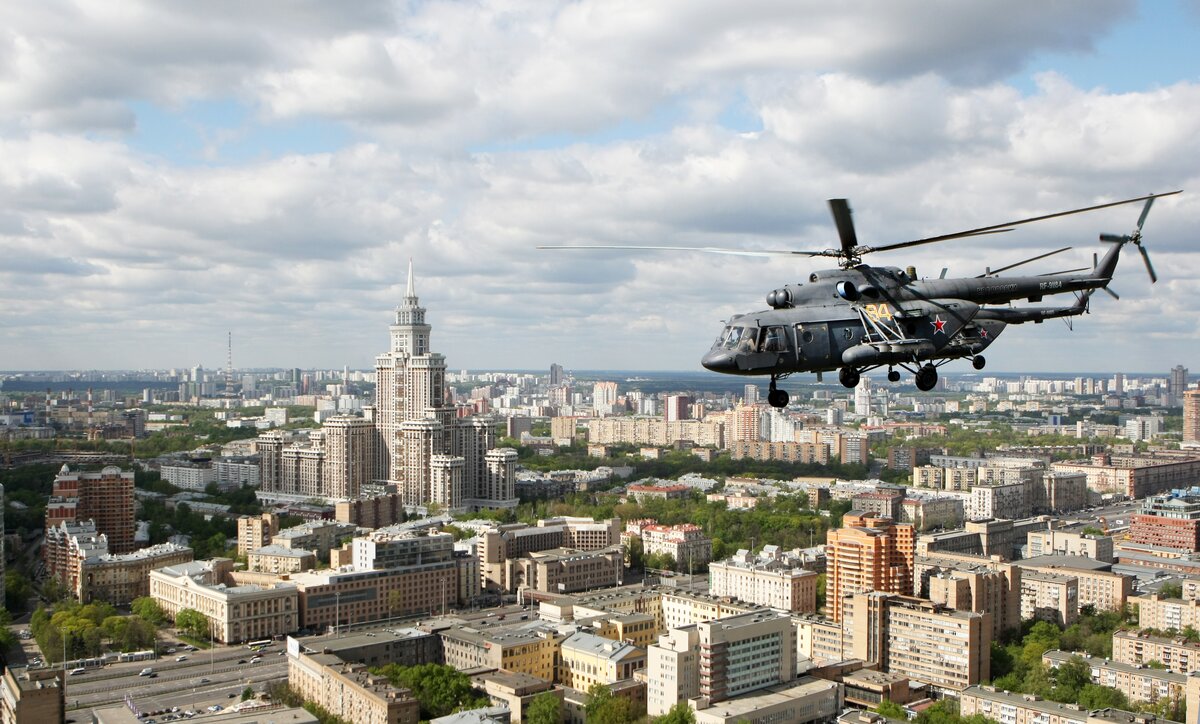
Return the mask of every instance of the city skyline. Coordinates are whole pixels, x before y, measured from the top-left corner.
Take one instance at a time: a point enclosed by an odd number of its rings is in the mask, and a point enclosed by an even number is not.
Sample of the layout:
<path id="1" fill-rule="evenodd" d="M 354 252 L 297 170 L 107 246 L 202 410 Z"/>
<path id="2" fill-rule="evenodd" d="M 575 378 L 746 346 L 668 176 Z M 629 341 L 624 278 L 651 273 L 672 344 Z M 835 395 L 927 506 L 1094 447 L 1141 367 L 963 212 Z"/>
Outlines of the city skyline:
<path id="1" fill-rule="evenodd" d="M 1113 284 L 1122 301 L 1099 294 L 1069 335 L 1057 321 L 1013 328 L 988 354 L 989 372 L 1074 373 L 1080 366 L 1151 375 L 1188 361 L 1198 344 L 1200 254 L 1190 245 L 1200 144 L 1200 88 L 1192 50 L 1200 38 L 1200 12 L 1192 3 L 1107 0 L 1025 8 L 997 2 L 939 9 L 920 3 L 831 7 L 800 3 L 739 8 L 595 3 L 525 7 L 500 3 L 357 4 L 353 10 L 306 4 L 276 11 L 227 7 L 219 15 L 156 3 L 0 9 L 9 33 L 0 38 L 0 141 L 7 161 L 0 186 L 0 370 L 135 369 L 225 365 L 226 333 L 233 332 L 234 367 L 371 368 L 392 309 L 403 303 L 406 263 L 412 258 L 442 351 L 456 369 L 542 369 L 554 361 L 574 370 L 692 371 L 729 314 L 764 309 L 765 293 L 826 265 L 686 255 L 537 252 L 537 244 L 626 244 L 824 249 L 837 238 L 824 200 L 848 196 L 863 243 L 897 241 L 1145 193 L 1185 189 L 1154 207 L 1145 237 L 1162 280 L 1151 288 L 1139 261 L 1126 253 Z M 1075 250 L 1027 269 L 1046 272 L 1090 263 L 1098 232 L 1127 233 L 1138 213 L 1126 207 L 1050 222 L 994 237 L 881 256 L 872 263 L 916 267 L 923 276 L 971 275 L 1069 244 Z"/>

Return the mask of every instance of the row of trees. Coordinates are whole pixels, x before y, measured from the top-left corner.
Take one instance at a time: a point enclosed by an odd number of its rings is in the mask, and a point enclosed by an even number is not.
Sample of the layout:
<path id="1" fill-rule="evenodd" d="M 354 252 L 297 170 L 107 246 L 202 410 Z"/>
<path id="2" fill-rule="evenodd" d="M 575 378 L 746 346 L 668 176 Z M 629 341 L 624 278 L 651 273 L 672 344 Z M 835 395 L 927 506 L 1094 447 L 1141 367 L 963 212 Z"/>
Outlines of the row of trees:
<path id="1" fill-rule="evenodd" d="M 105 602 L 95 602 L 84 605 L 76 601 L 67 600 L 56 603 L 53 611 L 40 607 L 32 614 L 30 628 L 47 661 L 62 661 L 65 654 L 67 660 L 101 655 L 106 648 L 122 651 L 144 650 L 152 647 L 156 639 L 156 625 L 136 614 L 127 616 L 119 615 L 113 606 Z"/>
<path id="2" fill-rule="evenodd" d="M 439 664 L 425 664 L 407 667 L 392 663 L 372 670 L 376 674 L 386 676 L 393 685 L 409 689 L 420 703 L 422 721 L 448 715 L 452 713 L 489 706 L 489 700 L 474 690 L 469 677 L 452 667 Z"/>

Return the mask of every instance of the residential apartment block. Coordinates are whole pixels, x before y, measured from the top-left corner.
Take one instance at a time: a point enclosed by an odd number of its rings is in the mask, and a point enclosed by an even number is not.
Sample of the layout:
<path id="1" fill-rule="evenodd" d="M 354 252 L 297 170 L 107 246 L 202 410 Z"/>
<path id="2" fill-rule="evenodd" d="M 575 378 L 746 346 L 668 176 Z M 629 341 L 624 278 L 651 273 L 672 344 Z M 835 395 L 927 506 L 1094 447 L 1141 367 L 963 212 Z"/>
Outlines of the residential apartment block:
<path id="1" fill-rule="evenodd" d="M 64 464 L 53 482 L 52 493 L 46 505 L 46 529 L 52 528 L 64 522 L 94 521 L 98 533 L 103 534 L 112 553 L 127 553 L 134 550 L 134 472 L 126 472 L 115 466 L 108 466 L 97 472 L 75 472 Z"/>
<path id="2" fill-rule="evenodd" d="M 1119 630 L 1113 633 L 1112 660 L 1118 662 L 1133 665 L 1146 665 L 1156 662 L 1165 666 L 1166 670 L 1183 674 L 1189 674 L 1200 672 L 1200 643 L 1189 642 L 1181 636 L 1171 637 L 1164 637 L 1141 631 Z"/>
<path id="3" fill-rule="evenodd" d="M 767 545 L 756 556 L 743 548 L 727 560 L 709 564 L 710 593 L 715 596 L 726 596 L 794 613 L 816 613 L 816 573 L 800 567 L 800 562 L 790 554 L 773 545 Z"/>
<path id="4" fill-rule="evenodd" d="M 865 591 L 877 591 L 906 594 L 912 592 L 912 579 L 915 550 L 915 534 L 912 525 L 894 523 L 891 519 L 868 515 L 862 516 L 847 513 L 843 518 L 843 528 L 828 532 L 826 548 L 828 576 L 828 599 L 831 618 L 839 622 L 845 596 Z"/>

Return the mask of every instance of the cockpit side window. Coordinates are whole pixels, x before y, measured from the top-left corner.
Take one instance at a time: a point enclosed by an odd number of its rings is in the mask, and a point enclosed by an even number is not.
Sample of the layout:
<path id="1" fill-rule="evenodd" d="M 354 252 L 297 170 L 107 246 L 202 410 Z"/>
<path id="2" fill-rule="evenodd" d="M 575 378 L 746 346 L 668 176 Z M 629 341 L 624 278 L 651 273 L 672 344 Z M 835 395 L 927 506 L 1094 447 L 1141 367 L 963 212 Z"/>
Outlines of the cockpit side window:
<path id="1" fill-rule="evenodd" d="M 728 329 L 728 333 L 724 338 L 724 342 L 723 346 L 727 349 L 733 349 L 737 346 L 742 334 L 743 328 L 739 327 L 732 327 Z"/>
<path id="2" fill-rule="evenodd" d="M 787 339 L 785 328 L 781 326 L 772 326 L 766 328 L 762 340 L 762 351 L 770 353 L 785 353 L 788 349 Z"/>
<path id="3" fill-rule="evenodd" d="M 747 327 L 743 329 L 737 348 L 738 352 L 747 354 L 755 352 L 757 349 L 759 331 L 757 328 Z"/>
<path id="4" fill-rule="evenodd" d="M 730 332 L 732 328 L 730 326 L 726 326 L 718 336 L 713 346 L 715 348 L 723 347 Z"/>

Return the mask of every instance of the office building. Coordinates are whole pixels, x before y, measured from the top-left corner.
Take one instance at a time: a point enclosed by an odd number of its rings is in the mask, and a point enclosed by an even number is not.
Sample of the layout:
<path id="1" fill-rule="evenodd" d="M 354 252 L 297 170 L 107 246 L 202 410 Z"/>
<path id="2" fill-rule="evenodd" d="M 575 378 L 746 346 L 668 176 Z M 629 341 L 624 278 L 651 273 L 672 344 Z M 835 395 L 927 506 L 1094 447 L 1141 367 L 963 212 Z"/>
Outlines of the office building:
<path id="1" fill-rule="evenodd" d="M 250 640 L 267 639 L 292 633 L 300 627 L 300 620 L 297 589 L 294 584 L 284 581 L 268 585 L 237 584 L 233 577 L 233 563 L 230 559 L 216 558 L 160 568 L 149 573 L 150 595 L 169 617 L 173 618 L 183 609 L 196 610 L 208 619 L 214 640 L 224 643 L 238 643 Z"/>
<path id="2" fill-rule="evenodd" d="M 559 646 L 566 636 L 542 625 L 522 626 L 492 626 L 459 624 L 437 631 L 442 641 L 444 663 L 461 671 L 472 669 L 498 669 L 536 677 L 551 682 L 558 680 Z"/>
<path id="3" fill-rule="evenodd" d="M 568 593 L 621 585 L 624 568 L 621 546 L 613 546 L 608 548 L 592 551 L 581 551 L 564 548 L 541 551 L 531 551 L 518 558 L 506 560 L 506 579 L 517 582 L 517 588 L 548 593 Z"/>
<path id="4" fill-rule="evenodd" d="M 539 521 L 535 527 L 520 523 L 499 525 L 484 532 L 477 547 L 483 588 L 488 591 L 515 593 L 520 583 L 511 577 L 512 567 L 510 561 L 523 557 L 527 553 L 565 548 L 577 551 L 595 551 L 621 544 L 620 520 L 595 521 L 590 518 L 563 517 Z"/>
<path id="5" fill-rule="evenodd" d="M 770 611 L 757 611 L 698 623 L 696 627 L 699 649 L 699 680 L 700 696 L 713 703 L 735 698 L 750 692 L 794 679 L 796 675 L 796 653 L 795 632 L 789 617 Z"/>
<path id="6" fill-rule="evenodd" d="M 109 551 L 113 553 L 127 553 L 134 550 L 134 472 L 125 472 L 115 466 L 108 466 L 97 472 L 74 472 L 64 464 L 53 482 L 52 493 L 46 508 L 46 528 L 50 529 L 64 522 L 94 521 L 97 532 L 106 536 Z"/>
<path id="7" fill-rule="evenodd" d="M 915 552 L 915 532 L 911 525 L 894 523 L 891 519 L 847 513 L 844 517 L 842 529 L 828 531 L 826 548 L 828 576 L 827 593 L 831 618 L 840 622 L 843 601 L 846 596 L 865 591 L 876 591 L 908 594 L 912 589 L 912 576 Z"/>
<path id="8" fill-rule="evenodd" d="M 1148 497 L 1143 503 L 1141 512 L 1132 517 L 1129 536 L 1130 542 L 1168 548 L 1175 548 L 1193 552 L 1200 550 L 1200 497 L 1189 496 L 1159 495 Z"/>
<path id="9" fill-rule="evenodd" d="M 729 559 L 709 564 L 710 593 L 715 596 L 727 596 L 793 613 L 816 613 L 816 572 L 802 568 L 798 557 L 783 551 L 778 546 L 768 545 L 757 555 L 751 554 L 749 550 L 741 549 Z"/>

